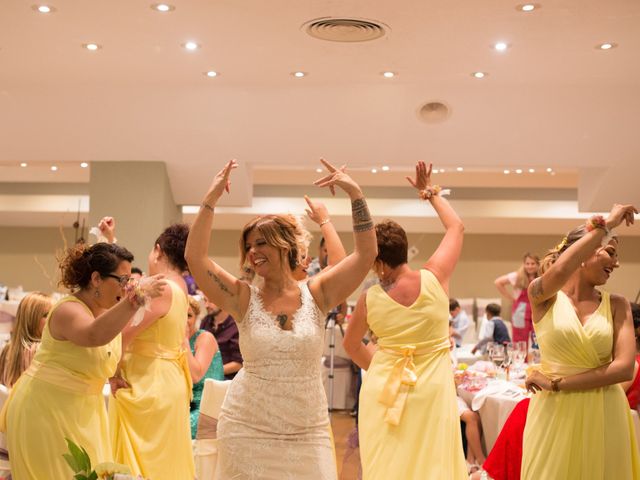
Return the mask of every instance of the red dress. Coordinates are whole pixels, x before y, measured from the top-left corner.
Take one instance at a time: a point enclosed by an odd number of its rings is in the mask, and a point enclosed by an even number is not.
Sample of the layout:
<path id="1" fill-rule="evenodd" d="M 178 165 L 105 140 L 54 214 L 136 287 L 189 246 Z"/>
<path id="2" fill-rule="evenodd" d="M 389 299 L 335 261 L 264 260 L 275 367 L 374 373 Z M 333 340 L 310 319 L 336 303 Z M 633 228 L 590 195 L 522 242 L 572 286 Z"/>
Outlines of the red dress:
<path id="1" fill-rule="evenodd" d="M 629 388 L 626 393 L 629 404 L 631 409 L 637 409 L 638 405 L 640 402 L 640 369 L 639 369 L 634 379 L 632 384 Z M 640 364 L 640 354 L 636 354 L 636 364 Z"/>
<path id="2" fill-rule="evenodd" d="M 525 288 L 520 293 L 517 299 L 514 301 L 512 311 L 512 320 L 511 318 L 513 336 L 512 340 L 513 342 L 524 341 L 528 341 L 531 333 L 533 331 L 532 314 L 531 306 L 529 301 L 527 289 Z"/>
<path id="3" fill-rule="evenodd" d="M 519 402 L 511 413 L 504 425 L 492 449 L 482 467 L 494 480 L 520 480 L 520 474 L 522 459 L 523 436 L 530 399 L 526 398 Z"/>

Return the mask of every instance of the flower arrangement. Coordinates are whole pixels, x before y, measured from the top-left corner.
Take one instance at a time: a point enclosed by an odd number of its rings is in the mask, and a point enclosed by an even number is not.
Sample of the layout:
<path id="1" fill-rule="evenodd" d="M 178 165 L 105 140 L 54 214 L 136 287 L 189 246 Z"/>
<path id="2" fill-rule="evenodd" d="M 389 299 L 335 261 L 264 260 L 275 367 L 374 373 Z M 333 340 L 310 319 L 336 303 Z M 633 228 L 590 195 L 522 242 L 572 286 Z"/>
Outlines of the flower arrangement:
<path id="1" fill-rule="evenodd" d="M 124 479 L 137 479 L 132 476 L 128 466 L 111 462 L 104 462 L 96 465 L 95 469 L 91 469 L 91 461 L 89 455 L 83 447 L 79 446 L 69 439 L 65 437 L 69 452 L 62 455 L 74 473 L 73 480 L 116 480 L 117 478 Z M 141 476 L 136 478 L 143 480 Z"/>

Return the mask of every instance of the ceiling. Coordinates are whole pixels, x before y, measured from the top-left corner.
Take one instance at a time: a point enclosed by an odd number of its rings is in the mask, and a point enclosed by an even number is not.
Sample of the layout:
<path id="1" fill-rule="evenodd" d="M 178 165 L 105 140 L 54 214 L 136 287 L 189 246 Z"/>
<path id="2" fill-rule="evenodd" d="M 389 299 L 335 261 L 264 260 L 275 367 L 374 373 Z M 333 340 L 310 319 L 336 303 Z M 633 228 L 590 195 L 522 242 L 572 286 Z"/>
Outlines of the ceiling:
<path id="1" fill-rule="evenodd" d="M 39 1 L 4 0 L 0 6 L 0 183 L 87 183 L 90 174 L 79 162 L 122 161 L 164 161 L 167 167 L 175 200 L 180 205 L 198 204 L 211 176 L 231 157 L 241 163 L 235 206 L 251 206 L 254 187 L 312 180 L 320 156 L 351 167 L 356 178 L 366 185 L 400 185 L 417 159 L 427 160 L 446 170 L 439 181 L 455 187 L 483 187 L 488 202 L 497 188 L 575 188 L 575 211 L 607 210 L 613 201 L 640 202 L 637 185 L 640 163 L 640 2 L 633 0 L 542 0 L 533 12 L 520 12 L 517 1 L 495 0 L 343 0 L 339 1 L 227 0 L 172 0 L 173 12 L 159 13 L 143 0 Z M 384 38 L 362 43 L 327 42 L 308 36 L 302 24 L 320 17 L 357 17 L 384 23 L 389 28 Z M 422 104 L 436 101 L 447 105 L 450 114 L 440 123 L 427 123 L 418 115 Z M 41 15 L 32 6 L 37 3 L 54 6 L 55 12 Z M 491 48 L 499 40 L 510 45 L 503 53 Z M 202 46 L 194 52 L 182 47 L 189 40 Z M 390 171 L 371 174 L 369 169 L 389 165 Z M 102 47 L 90 52 L 82 46 L 93 41 Z M 595 47 L 606 41 L 617 45 L 606 51 Z M 303 79 L 291 75 L 295 70 L 308 73 Z M 204 74 L 210 69 L 220 73 L 213 79 Z M 485 79 L 471 76 L 475 71 L 486 72 Z M 382 77 L 383 71 L 396 72 L 395 78 Z M 60 167 L 56 173 L 48 169 L 54 163 Z"/>

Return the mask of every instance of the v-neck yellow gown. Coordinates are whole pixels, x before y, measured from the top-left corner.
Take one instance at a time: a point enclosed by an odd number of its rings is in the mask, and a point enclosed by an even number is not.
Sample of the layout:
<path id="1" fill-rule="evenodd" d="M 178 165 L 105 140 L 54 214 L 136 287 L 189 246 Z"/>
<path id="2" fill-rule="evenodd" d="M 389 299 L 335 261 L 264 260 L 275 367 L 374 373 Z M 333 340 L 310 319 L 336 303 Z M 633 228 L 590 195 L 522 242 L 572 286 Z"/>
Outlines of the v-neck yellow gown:
<path id="1" fill-rule="evenodd" d="M 523 441 L 522 480 L 558 479 L 603 480 L 640 480 L 640 461 L 630 409 L 624 392 L 619 384 L 584 391 L 560 392 L 542 391 L 533 396 L 529 407 Z M 581 373 L 611 362 L 613 345 L 613 325 L 609 293 L 603 292 L 600 306 L 582 325 L 569 298 L 562 292 L 558 292 L 556 301 L 541 320 L 534 325 L 541 353 L 541 372 L 553 379 Z"/>
<path id="2" fill-rule="evenodd" d="M 360 393 L 359 435 L 364 480 L 464 480 L 468 478 L 463 452 L 456 395 L 449 353 L 448 297 L 432 272 L 421 269 L 421 288 L 418 298 L 411 306 L 406 307 L 396 302 L 377 284 L 366 291 L 367 323 L 378 338 L 378 349 L 373 358 Z"/>
<path id="3" fill-rule="evenodd" d="M 134 339 L 123 356 L 122 375 L 132 387 L 117 390 L 116 399 L 110 398 L 109 411 L 112 443 L 116 462 L 128 465 L 136 475 L 141 475 L 152 480 L 194 480 L 195 470 L 191 442 L 189 405 L 192 384 L 183 346 L 188 309 L 187 297 L 175 282 L 167 280 L 172 292 L 171 306 L 167 314 L 157 320 Z"/>
<path id="4" fill-rule="evenodd" d="M 6 427 L 8 449 L 10 453 L 12 477 L 18 480 L 68 479 L 74 474 L 61 455 L 68 452 L 65 437 L 86 449 L 93 464 L 113 460 L 108 430 L 108 419 L 102 390 L 108 378 L 114 374 L 121 354 L 121 339 L 120 334 L 107 345 L 96 347 L 81 347 L 69 341 L 56 340 L 51 336 L 47 322 L 43 331 L 41 344 L 29 368 L 23 374 L 13 388 L 3 411 L 2 422 Z M 49 317 L 62 303 L 73 302 L 79 303 L 93 316 L 88 307 L 74 296 L 68 296 L 59 301 L 51 310 Z"/>

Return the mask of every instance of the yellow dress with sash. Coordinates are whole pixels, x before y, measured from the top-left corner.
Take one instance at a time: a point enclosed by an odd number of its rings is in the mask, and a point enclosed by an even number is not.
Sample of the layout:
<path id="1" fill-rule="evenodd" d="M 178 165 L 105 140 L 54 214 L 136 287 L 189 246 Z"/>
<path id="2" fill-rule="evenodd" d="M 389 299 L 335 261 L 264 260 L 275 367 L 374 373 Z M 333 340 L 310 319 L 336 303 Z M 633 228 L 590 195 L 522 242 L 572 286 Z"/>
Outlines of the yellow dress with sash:
<path id="1" fill-rule="evenodd" d="M 69 341 L 56 340 L 51 335 L 47 321 L 43 331 L 41 344 L 30 366 L 23 374 L 15 385 L 2 413 L 1 428 L 7 432 L 7 441 L 13 478 L 20 480 L 72 479 L 72 471 L 61 455 L 68 452 L 65 436 L 86 449 L 93 464 L 113 460 L 108 431 L 108 419 L 102 390 L 108 378 L 114 374 L 121 354 L 121 339 L 119 335 L 108 344 L 100 347 L 81 347 Z M 68 296 L 57 303 L 51 310 L 49 317 L 62 303 L 79 302 L 93 316 L 88 307 L 74 296 Z"/>
<path id="2" fill-rule="evenodd" d="M 609 480 L 640 479 L 640 462 L 630 409 L 623 389 L 618 384 L 583 391 L 557 392 L 542 391 L 533 396 L 529 407 L 523 441 L 522 480 L 552 479 Z M 540 321 L 534 325 L 541 353 L 541 372 L 553 379 L 577 374 L 605 365 L 612 361 L 613 327 L 609 293 L 603 292 L 600 306 L 582 325 L 569 298 L 562 292 L 558 292 L 556 301 Z"/>
<path id="3" fill-rule="evenodd" d="M 128 465 L 134 474 L 154 480 L 192 480 L 195 476 L 194 464 L 191 444 L 189 404 L 192 384 L 187 362 L 183 348 L 187 316 L 187 297 L 175 282 L 166 280 L 172 291 L 171 306 L 166 315 L 158 319 L 132 341 L 124 355 L 121 369 L 122 375 L 132 387 L 117 390 L 116 398 L 109 402 L 109 412 L 112 444 L 116 462 Z"/>
<path id="4" fill-rule="evenodd" d="M 359 431 L 364 480 L 459 480 L 468 478 L 463 452 L 459 416 L 449 351 L 448 297 L 434 275 L 429 270 L 421 270 L 421 287 L 419 296 L 411 306 L 406 307 L 396 302 L 378 285 L 371 287 L 366 294 L 367 322 L 378 339 L 378 349 L 373 358 L 360 392 Z"/>

